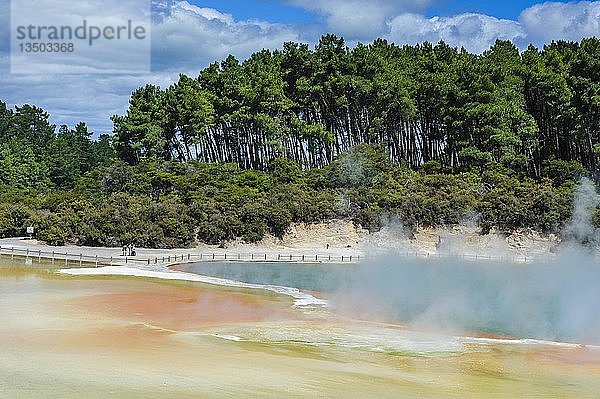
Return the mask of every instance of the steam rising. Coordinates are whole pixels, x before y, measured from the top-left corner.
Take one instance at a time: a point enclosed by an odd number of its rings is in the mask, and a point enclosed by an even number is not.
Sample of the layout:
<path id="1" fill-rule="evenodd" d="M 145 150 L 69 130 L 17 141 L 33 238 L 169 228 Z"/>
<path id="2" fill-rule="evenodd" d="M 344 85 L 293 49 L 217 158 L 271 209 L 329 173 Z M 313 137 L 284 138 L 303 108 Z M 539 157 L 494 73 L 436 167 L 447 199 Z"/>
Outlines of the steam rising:
<path id="1" fill-rule="evenodd" d="M 600 267 L 596 261 L 587 255 L 568 253 L 551 262 L 522 265 L 493 263 L 474 263 L 455 258 L 432 261 L 414 259 L 408 260 L 389 255 L 364 263 L 352 281 L 332 298 L 332 304 L 343 311 L 366 318 L 409 323 L 418 327 L 442 332 L 459 333 L 480 332 L 524 338 L 530 338 L 582 343 L 600 343 Z"/>
<path id="2" fill-rule="evenodd" d="M 592 225 L 592 212 L 599 202 L 593 182 L 584 179 L 575 194 L 573 218 L 567 226 L 565 235 L 570 242 L 556 258 L 531 264 L 514 264 L 503 262 L 466 262 L 460 257 L 449 257 L 436 260 L 405 259 L 391 252 L 363 263 L 349 282 L 332 297 L 332 304 L 343 312 L 370 319 L 388 320 L 412 324 L 420 328 L 455 333 L 471 333 L 480 332 L 507 336 L 592 344 L 600 344 L 600 263 L 597 256 L 578 244 L 599 243 L 600 234 Z"/>
<path id="3" fill-rule="evenodd" d="M 566 227 L 561 251 L 555 257 L 548 249 L 536 263 L 516 263 L 505 261 L 467 261 L 460 255 L 472 250 L 479 255 L 484 251 L 493 256 L 510 256 L 512 250 L 507 239 L 491 234 L 486 241 L 476 233 L 473 242 L 462 242 L 465 233 L 477 228 L 473 226 L 440 237 L 437 250 L 441 257 L 419 258 L 405 256 L 409 251 L 403 246 L 410 233 L 398 221 L 390 220 L 384 231 L 371 236 L 367 260 L 359 265 L 237 264 L 196 264 L 190 269 L 197 273 L 225 278 L 230 285 L 273 290 L 291 295 L 300 300 L 298 289 L 317 291 L 327 299 L 332 308 L 352 317 L 409 324 L 419 329 L 447 334 L 467 335 L 486 333 L 502 336 L 600 345 L 600 261 L 597 253 L 590 251 L 589 244 L 598 240 L 599 235 L 592 222 L 592 213 L 598 202 L 598 196 L 590 180 L 583 180 L 575 194 L 573 217 Z M 309 298 L 309 305 L 324 305 Z M 207 281 L 213 281 L 211 277 L 201 277 Z M 281 286 L 297 287 L 285 290 Z"/>
<path id="4" fill-rule="evenodd" d="M 600 201 L 593 182 L 586 178 L 584 178 L 575 193 L 572 219 L 566 227 L 565 232 L 568 240 L 573 241 L 577 243 L 595 245 L 600 241 L 600 231 L 594 228 L 592 220 L 594 210 Z"/>

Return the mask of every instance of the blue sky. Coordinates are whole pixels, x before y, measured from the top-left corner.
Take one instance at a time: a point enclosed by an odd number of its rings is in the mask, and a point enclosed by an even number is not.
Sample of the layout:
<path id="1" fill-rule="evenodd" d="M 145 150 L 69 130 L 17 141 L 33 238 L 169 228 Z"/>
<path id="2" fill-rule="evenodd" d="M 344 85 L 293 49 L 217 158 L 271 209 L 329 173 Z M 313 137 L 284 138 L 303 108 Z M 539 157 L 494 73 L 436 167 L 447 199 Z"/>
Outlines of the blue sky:
<path id="1" fill-rule="evenodd" d="M 471 13 L 481 13 L 500 18 L 511 19 L 516 20 L 521 12 L 525 9 L 541 2 L 538 1 L 514 1 L 490 0 L 444 1 L 440 0 L 435 2 L 427 11 L 427 16 L 434 16 L 439 15 L 444 16 L 453 15 L 470 12 Z M 562 1 L 562 3 L 568 3 L 568 1 Z"/>
<path id="2" fill-rule="evenodd" d="M 367 43 L 380 36 L 398 44 L 445 41 L 453 46 L 462 47 L 476 53 L 484 52 L 497 38 L 511 40 L 522 49 L 530 43 L 540 46 L 552 40 L 579 40 L 584 37 L 600 36 L 600 1 L 544 2 L 538 1 L 372 0 L 258 0 L 236 1 L 212 0 L 152 0 L 154 15 L 152 26 L 152 72 L 114 75 L 11 75 L 8 68 L 9 60 L 10 23 L 7 0 L 0 0 L 0 99 L 12 106 L 26 103 L 35 104 L 50 112 L 53 123 L 73 125 L 84 120 L 96 134 L 112 132 L 110 115 L 125 113 L 131 92 L 147 82 L 167 87 L 176 81 L 180 72 L 196 76 L 199 70 L 216 60 L 220 60 L 231 54 L 242 59 L 263 48 L 279 48 L 285 41 L 301 41 L 314 46 L 321 35 L 332 32 L 345 37 L 348 45 L 352 46 L 359 42 Z M 98 0 L 79 0 L 79 4 L 92 3 Z"/>
<path id="3" fill-rule="evenodd" d="M 253 0 L 241 1 L 213 0 L 205 1 L 193 0 L 189 3 L 203 7 L 210 7 L 233 15 L 238 19 L 259 19 L 273 22 L 288 23 L 310 23 L 315 21 L 319 16 L 312 12 L 275 0 Z M 437 16 L 446 16 L 464 13 L 482 13 L 500 18 L 517 19 L 520 13 L 525 9 L 540 2 L 531 0 L 523 1 L 479 0 L 459 1 L 455 0 L 437 0 L 432 2 L 427 6 L 425 14 L 430 17 Z M 558 2 L 568 3 L 568 0 Z"/>
<path id="4" fill-rule="evenodd" d="M 189 3 L 202 7 L 209 7 L 234 16 L 239 20 L 244 20 L 255 19 L 288 24 L 309 23 L 314 22 L 315 18 L 315 14 L 294 6 L 275 0 L 258 0 L 238 1 L 216 0 L 202 1 L 194 0 Z"/>

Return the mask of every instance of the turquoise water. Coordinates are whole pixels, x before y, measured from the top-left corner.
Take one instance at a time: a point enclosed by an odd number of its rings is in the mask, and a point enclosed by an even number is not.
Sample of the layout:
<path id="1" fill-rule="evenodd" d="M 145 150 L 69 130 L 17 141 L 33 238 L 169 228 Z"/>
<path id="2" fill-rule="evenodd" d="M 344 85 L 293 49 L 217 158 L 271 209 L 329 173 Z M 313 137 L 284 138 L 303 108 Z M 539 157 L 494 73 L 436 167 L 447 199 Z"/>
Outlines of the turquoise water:
<path id="1" fill-rule="evenodd" d="M 600 345 L 600 265 L 597 260 L 583 255 L 570 254 L 551 262 L 531 264 L 517 264 L 494 262 L 467 262 L 459 259 L 419 260 L 389 256 L 369 260 L 358 265 L 302 264 L 278 263 L 201 263 L 183 266 L 182 271 L 256 284 L 287 286 L 315 292 L 330 303 L 333 310 L 345 315 L 365 320 L 407 323 L 419 328 L 461 334 L 490 334 L 516 338 L 523 338 Z"/>
<path id="2" fill-rule="evenodd" d="M 196 398 L 246 397 L 251 398 L 313 397 L 340 398 L 552 398 L 556 397 L 597 398 L 600 390 L 600 357 L 596 348 L 488 341 L 422 333 L 401 327 L 329 317 L 297 316 L 297 312 L 289 310 L 289 301 L 277 301 L 260 290 L 236 291 L 203 285 L 175 283 L 158 279 L 106 276 L 67 276 L 25 267 L 4 267 L 0 258 L 0 306 L 2 317 L 0 325 L 0 398 L 145 398 L 149 397 Z M 260 306 L 274 306 L 284 312 L 280 318 L 263 322 L 242 322 L 210 323 L 189 321 L 217 308 L 235 310 L 235 293 Z M 345 265 L 346 269 L 316 266 L 319 278 L 307 277 L 306 286 L 334 287 L 328 277 L 334 272 L 342 286 L 349 280 L 359 281 L 365 291 L 375 283 L 363 277 L 360 267 Z M 287 277 L 291 268 L 306 272 L 300 265 L 286 265 L 277 278 Z M 326 295 L 334 303 L 339 303 L 335 289 Z M 260 276 L 266 265 L 252 265 Z M 385 278 L 394 287 L 402 279 Z"/>
<path id="3" fill-rule="evenodd" d="M 349 264 L 329 264 L 325 266 L 321 264 L 279 263 L 266 263 L 234 262 L 216 263 L 208 262 L 182 266 L 177 269 L 202 275 L 216 277 L 253 284 L 274 285 L 298 288 L 304 290 L 326 293 L 334 292 L 356 276 L 357 266 Z"/>

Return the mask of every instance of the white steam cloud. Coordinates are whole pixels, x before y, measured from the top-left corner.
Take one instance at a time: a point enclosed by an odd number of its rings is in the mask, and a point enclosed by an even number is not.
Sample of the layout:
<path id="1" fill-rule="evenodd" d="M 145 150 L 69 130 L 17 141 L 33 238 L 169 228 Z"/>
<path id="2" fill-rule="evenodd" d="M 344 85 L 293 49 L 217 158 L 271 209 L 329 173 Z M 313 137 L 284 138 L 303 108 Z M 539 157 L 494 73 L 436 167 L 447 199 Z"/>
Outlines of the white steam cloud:
<path id="1" fill-rule="evenodd" d="M 468 262 L 459 256 L 436 259 L 414 259 L 403 257 L 396 251 L 372 258 L 360 265 L 357 269 L 331 298 L 332 304 L 343 312 L 363 318 L 408 323 L 419 328 L 457 334 L 487 333 L 506 336 L 600 345 L 600 265 L 598 252 L 589 251 L 600 242 L 600 231 L 593 226 L 592 215 L 600 200 L 593 182 L 584 178 L 575 193 L 572 218 L 564 230 L 565 239 L 562 251 L 558 256 L 540 262 L 525 264 L 506 262 Z"/>
<path id="2" fill-rule="evenodd" d="M 359 270 L 342 290 L 338 290 L 331 300 L 332 304 L 343 312 L 369 319 L 407 323 L 424 329 L 453 334 L 486 333 L 519 338 L 527 338 L 591 344 L 600 344 L 600 266 L 597 260 L 587 255 L 571 252 L 550 262 L 523 265 L 500 263 L 477 263 L 449 258 L 436 261 L 400 258 L 392 255 L 372 259 L 362 264 Z"/>
<path id="3" fill-rule="evenodd" d="M 600 202 L 600 198 L 592 181 L 586 178 L 582 179 L 578 188 L 575 192 L 572 218 L 565 230 L 567 240 L 572 241 L 576 244 L 581 244 L 596 245 L 600 240 L 600 231 L 593 226 L 593 212 Z"/>

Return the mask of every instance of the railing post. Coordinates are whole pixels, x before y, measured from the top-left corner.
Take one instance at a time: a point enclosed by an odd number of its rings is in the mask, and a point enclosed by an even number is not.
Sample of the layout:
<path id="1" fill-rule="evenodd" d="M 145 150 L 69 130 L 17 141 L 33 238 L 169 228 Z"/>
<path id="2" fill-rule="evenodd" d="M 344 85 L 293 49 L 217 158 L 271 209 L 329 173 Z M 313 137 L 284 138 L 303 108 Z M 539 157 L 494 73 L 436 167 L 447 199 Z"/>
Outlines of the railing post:
<path id="1" fill-rule="evenodd" d="M 79 265 L 81 268 L 82 264 L 82 256 L 83 256 L 80 252 L 80 256 L 79 259 L 80 257 L 79 261 L 80 259 Z"/>
<path id="2" fill-rule="evenodd" d="M 98 265 L 98 255 L 95 255 L 95 266 L 97 269 Z"/>

